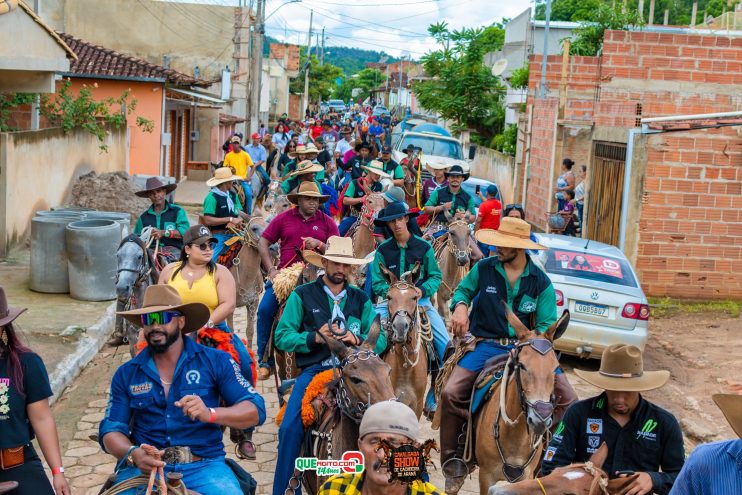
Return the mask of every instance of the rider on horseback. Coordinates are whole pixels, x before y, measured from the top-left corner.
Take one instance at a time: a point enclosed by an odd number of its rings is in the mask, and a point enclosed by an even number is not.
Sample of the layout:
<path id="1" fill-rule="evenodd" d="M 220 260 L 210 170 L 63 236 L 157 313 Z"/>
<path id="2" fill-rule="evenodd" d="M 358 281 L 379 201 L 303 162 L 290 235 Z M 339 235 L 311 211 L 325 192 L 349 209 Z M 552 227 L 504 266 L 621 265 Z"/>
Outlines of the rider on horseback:
<path id="1" fill-rule="evenodd" d="M 204 327 L 209 318 L 209 309 L 202 303 L 183 304 L 175 288 L 167 285 L 154 285 L 147 288 L 142 308 L 119 313 L 135 325 L 143 327 L 143 333 L 148 345 L 141 353 L 118 368 L 112 380 L 108 407 L 99 428 L 100 443 L 104 450 L 118 459 L 117 483 L 158 468 L 182 473 L 184 484 L 204 495 L 217 495 L 242 493 L 237 477 L 225 462 L 221 425 L 240 429 L 263 424 L 266 414 L 264 400 L 243 377 L 238 366 L 226 353 L 199 345 L 184 335 Z M 162 457 L 168 464 L 152 456 L 150 447 L 164 450 Z"/>
<path id="2" fill-rule="evenodd" d="M 321 191 L 321 182 L 324 178 L 324 167 L 321 165 L 310 160 L 303 160 L 297 165 L 295 170 L 291 172 L 286 176 L 281 184 L 281 189 L 284 194 L 288 194 L 293 191 L 296 191 L 299 185 L 304 182 L 314 182 Z"/>
<path id="3" fill-rule="evenodd" d="M 304 258 L 309 262 L 325 270 L 325 274 L 314 282 L 305 284 L 295 289 L 289 297 L 275 332 L 275 345 L 280 350 L 296 353 L 296 363 L 301 370 L 288 400 L 279 432 L 279 445 L 273 489 L 273 495 L 284 495 L 294 469 L 295 460 L 299 455 L 304 434 L 301 413 L 301 404 L 305 391 L 313 377 L 319 373 L 338 365 L 338 361 L 326 343 L 327 339 L 337 339 L 349 346 L 359 346 L 366 337 L 376 316 L 368 296 L 361 290 L 346 281 L 352 266 L 366 264 L 368 260 L 353 258 L 352 239 L 334 236 L 329 238 L 325 256 L 309 250 L 304 252 Z M 375 349 L 378 354 L 385 349 L 387 341 L 385 333 L 381 331 Z"/>
<path id="4" fill-rule="evenodd" d="M 385 240 L 378 246 L 370 272 L 371 282 L 374 294 L 383 301 L 374 307 L 381 318 L 388 318 L 387 295 L 389 284 L 382 275 L 380 265 L 384 265 L 389 270 L 399 279 L 419 262 L 422 267 L 415 287 L 419 298 L 418 305 L 422 307 L 430 323 L 433 335 L 433 341 L 438 361 L 438 366 L 431 366 L 434 384 L 439 366 L 444 362 L 444 352 L 450 339 L 444 321 L 431 303 L 430 297 L 437 292 L 441 282 L 441 273 L 432 246 L 426 241 L 410 232 L 408 225 L 409 219 L 418 214 L 409 212 L 407 206 L 402 202 L 395 202 L 380 211 L 375 223 L 383 229 Z M 436 405 L 433 386 L 425 399 L 425 412 L 428 416 L 435 411 Z"/>
<path id="5" fill-rule="evenodd" d="M 151 237 L 160 241 L 159 252 L 165 257 L 169 258 L 168 262 L 177 260 L 183 247 L 182 237 L 189 226 L 189 222 L 185 211 L 179 206 L 168 202 L 166 198 L 168 194 L 177 188 L 177 184 L 164 184 L 159 177 L 152 177 L 147 179 L 145 189 L 135 193 L 136 196 L 149 198 L 153 205 L 140 215 L 134 229 L 135 234 L 140 235 L 145 227 L 153 227 Z"/>
<path id="6" fill-rule="evenodd" d="M 392 150 L 391 146 L 382 146 L 379 160 L 383 163 L 384 171 L 388 173 L 393 180 L 393 184 L 396 186 L 402 186 L 404 183 L 405 174 L 401 165 L 392 159 Z"/>
<path id="7" fill-rule="evenodd" d="M 252 211 L 252 190 L 249 182 L 252 175 L 253 160 L 249 154 L 241 148 L 241 140 L 240 136 L 236 135 L 230 139 L 231 149 L 225 156 L 222 167 L 231 167 L 241 182 L 245 197 L 245 210 L 249 215 Z"/>
<path id="8" fill-rule="evenodd" d="M 361 213 L 361 206 L 364 203 L 366 194 L 379 193 L 383 191 L 382 178 L 389 178 L 390 174 L 385 171 L 381 162 L 377 161 L 372 161 L 367 165 L 363 165 L 360 167 L 366 171 L 366 175 L 352 181 L 346 190 L 343 199 L 343 205 L 348 206 L 347 214 L 342 220 L 339 226 L 340 235 L 344 236 L 357 221 Z"/>
<path id="9" fill-rule="evenodd" d="M 445 176 L 449 184 L 432 192 L 424 208 L 425 213 L 432 217 L 431 226 L 435 238 L 445 232 L 447 224 L 454 220 L 463 220 L 470 224 L 476 220 L 476 210 L 474 200 L 461 186 L 462 182 L 468 178 L 469 174 L 464 172 L 460 165 L 455 165 L 445 172 Z M 474 263 L 484 257 L 474 240 L 470 238 L 471 259 Z"/>
<path id="10" fill-rule="evenodd" d="M 309 181 L 302 183 L 297 192 L 288 195 L 288 200 L 296 206 L 280 214 L 273 219 L 263 233 L 258 246 L 263 268 L 267 274 L 265 291 L 259 305 L 257 314 L 258 358 L 260 362 L 259 379 L 263 380 L 269 378 L 272 362 L 263 360 L 273 321 L 278 310 L 278 303 L 273 288 L 272 282 L 279 269 L 285 268 L 297 261 L 296 249 L 312 249 L 324 252 L 326 242 L 331 236 L 338 235 L 337 225 L 331 218 L 320 210 L 320 205 L 329 198 L 321 194 L 315 183 Z M 280 261 L 278 267 L 274 266 L 270 246 L 280 241 Z"/>
<path id="11" fill-rule="evenodd" d="M 226 241 L 234 235 L 229 229 L 241 229 L 245 221 L 249 219 L 237 195 L 232 188 L 233 182 L 242 178 L 233 174 L 229 167 L 221 167 L 216 170 L 214 176 L 205 182 L 211 189 L 203 204 L 203 215 L 202 220 L 203 224 L 210 228 L 213 235 L 217 242 L 211 258 L 216 261 L 224 248 Z"/>
<path id="12" fill-rule="evenodd" d="M 446 481 L 446 491 L 456 493 L 470 470 L 463 458 L 463 444 L 459 440 L 469 416 L 470 399 L 475 381 L 486 361 L 495 356 L 509 353 L 518 341 L 515 332 L 508 322 L 504 304 L 530 329 L 544 333 L 557 318 L 557 311 L 555 291 L 548 277 L 525 253 L 525 249 L 548 249 L 529 239 L 530 226 L 527 222 L 512 218 L 504 218 L 498 231 L 479 230 L 478 240 L 498 248 L 497 256 L 484 259 L 475 265 L 458 286 L 451 303 L 451 328 L 456 338 L 463 338 L 469 333 L 476 338 L 470 351 L 465 354 L 453 369 L 441 395 L 441 462 Z M 567 405 L 576 400 L 576 395 L 559 369 L 554 390 L 559 407 L 554 411 L 553 424 L 559 421 Z"/>
<path id="13" fill-rule="evenodd" d="M 371 146 L 366 142 L 362 142 L 358 151 L 359 154 L 351 159 L 345 166 L 344 170 L 350 174 L 350 179 L 354 180 L 362 177 L 363 173 L 363 167 L 369 164 L 374 159 L 371 155 Z"/>

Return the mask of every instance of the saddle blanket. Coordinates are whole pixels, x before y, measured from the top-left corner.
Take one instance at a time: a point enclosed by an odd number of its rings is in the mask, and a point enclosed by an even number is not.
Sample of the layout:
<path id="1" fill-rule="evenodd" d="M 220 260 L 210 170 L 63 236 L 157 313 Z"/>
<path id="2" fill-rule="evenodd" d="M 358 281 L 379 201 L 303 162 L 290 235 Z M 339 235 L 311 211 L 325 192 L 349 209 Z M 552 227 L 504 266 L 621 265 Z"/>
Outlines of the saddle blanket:
<path id="1" fill-rule="evenodd" d="M 302 399 L 301 414 L 302 422 L 305 429 L 312 425 L 316 421 L 320 419 L 317 414 L 318 411 L 312 403 L 321 396 L 327 396 L 330 391 L 331 384 L 334 378 L 333 369 L 329 369 L 319 373 L 312 379 L 307 388 Z M 280 426 L 285 410 L 286 404 L 284 404 L 279 411 L 276 418 L 276 424 Z"/>
<path id="2" fill-rule="evenodd" d="M 491 390 L 497 381 L 502 377 L 502 373 L 500 372 L 491 375 L 482 382 L 477 385 L 473 393 L 471 401 L 470 411 L 472 415 L 478 412 L 478 411 L 488 398 Z"/>

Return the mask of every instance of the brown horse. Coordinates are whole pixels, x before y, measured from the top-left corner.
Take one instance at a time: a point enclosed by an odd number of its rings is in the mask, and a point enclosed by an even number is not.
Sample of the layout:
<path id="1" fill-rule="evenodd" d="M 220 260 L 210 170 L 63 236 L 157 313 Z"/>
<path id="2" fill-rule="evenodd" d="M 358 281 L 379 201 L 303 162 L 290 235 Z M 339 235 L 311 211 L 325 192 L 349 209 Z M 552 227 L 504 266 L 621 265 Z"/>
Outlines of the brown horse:
<path id="1" fill-rule="evenodd" d="M 384 358 L 385 362 L 391 366 L 392 372 L 391 377 L 394 390 L 400 401 L 409 406 L 420 417 L 423 411 L 428 373 L 428 354 L 421 324 L 417 293 L 414 289 L 422 266 L 418 262 L 410 272 L 403 274 L 401 279 L 397 279 L 396 275 L 384 266 L 380 265 L 382 274 L 390 286 L 387 296 L 389 317 L 386 326 L 386 331 L 390 338 L 390 347 Z M 428 325 L 428 341 L 433 339 Z"/>
<path id="2" fill-rule="evenodd" d="M 553 399 L 556 368 L 559 364 L 553 346 L 554 335 L 562 334 L 569 322 L 569 311 L 565 312 L 543 335 L 528 329 L 505 304 L 509 322 L 518 337 L 518 344 L 510 354 L 501 379 L 494 384 L 491 399 L 484 404 L 474 419 L 475 431 L 475 456 L 480 468 L 479 478 L 480 493 L 484 493 L 499 480 L 513 482 L 533 477 L 543 448 L 544 436 L 551 426 L 554 407 Z"/>
<path id="3" fill-rule="evenodd" d="M 447 319 L 449 314 L 448 303 L 453 296 L 455 289 L 468 272 L 469 268 L 471 251 L 470 244 L 470 233 L 468 224 L 463 220 L 453 220 L 448 226 L 448 232 L 437 239 L 434 244 L 437 259 L 442 275 L 442 283 L 436 295 L 436 304 L 438 311 L 442 318 Z"/>
<path id="4" fill-rule="evenodd" d="M 334 392 L 336 405 L 327 416 L 310 427 L 306 434 L 310 436 L 312 447 L 301 454 L 305 457 L 316 457 L 320 459 L 339 459 L 343 452 L 358 450 L 359 426 L 364 412 L 371 405 L 378 402 L 395 399 L 394 392 L 390 378 L 391 368 L 373 351 L 381 330 L 378 316 L 372 325 L 366 340 L 357 348 L 346 347 L 341 341 L 333 338 L 327 340 L 328 345 L 335 356 L 340 360 L 339 371 L 339 378 Z M 292 482 L 292 489 L 298 481 L 303 481 L 305 487 L 310 494 L 316 494 L 325 477 L 318 478 L 315 471 L 305 471 L 302 479 L 296 471 Z"/>
<path id="5" fill-rule="evenodd" d="M 375 225 L 374 222 L 376 215 L 385 206 L 385 202 L 381 194 L 375 193 L 365 196 L 358 220 L 348 235 L 352 237 L 353 243 L 354 257 L 359 258 L 364 258 L 376 249 L 376 244 L 374 234 Z"/>
<path id="6" fill-rule="evenodd" d="M 617 495 L 625 493 L 627 487 L 638 477 L 638 473 L 627 477 L 609 480 L 608 476 L 602 468 L 608 455 L 608 448 L 606 443 L 602 443 L 600 447 L 591 457 L 589 461 L 585 463 L 573 464 L 555 469 L 547 476 L 530 480 L 525 480 L 514 484 L 503 486 L 493 486 L 489 488 L 488 495 L 530 495 L 536 493 L 546 493 L 550 495 L 570 495 L 574 494 L 595 495 Z"/>

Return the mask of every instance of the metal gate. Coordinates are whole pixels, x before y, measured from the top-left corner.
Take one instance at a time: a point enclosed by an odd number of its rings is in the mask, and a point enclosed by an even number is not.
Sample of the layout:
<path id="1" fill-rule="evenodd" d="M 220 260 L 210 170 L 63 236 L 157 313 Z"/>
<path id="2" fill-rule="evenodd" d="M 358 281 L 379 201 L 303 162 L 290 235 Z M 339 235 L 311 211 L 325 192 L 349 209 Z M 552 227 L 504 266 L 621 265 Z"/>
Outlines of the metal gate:
<path id="1" fill-rule="evenodd" d="M 616 246 L 619 244 L 624 175 L 626 155 L 626 144 L 595 141 L 593 145 L 593 156 L 591 170 L 589 170 L 589 194 L 587 200 L 587 234 L 590 239 Z"/>

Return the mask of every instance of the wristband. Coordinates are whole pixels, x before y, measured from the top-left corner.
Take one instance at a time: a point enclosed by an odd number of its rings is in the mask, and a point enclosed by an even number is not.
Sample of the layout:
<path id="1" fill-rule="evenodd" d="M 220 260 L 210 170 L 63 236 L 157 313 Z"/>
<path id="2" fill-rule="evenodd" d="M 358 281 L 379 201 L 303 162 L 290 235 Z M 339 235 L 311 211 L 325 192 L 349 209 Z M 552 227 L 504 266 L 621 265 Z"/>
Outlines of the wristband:
<path id="1" fill-rule="evenodd" d="M 209 408 L 210 414 L 209 421 L 207 422 L 211 423 L 215 423 L 216 419 L 216 410 L 213 408 Z"/>
<path id="2" fill-rule="evenodd" d="M 165 237 L 170 238 L 171 236 L 171 230 L 166 230 L 165 233 Z"/>
<path id="3" fill-rule="evenodd" d="M 60 466 L 61 467 L 52 468 L 51 471 L 53 475 L 56 475 L 64 473 L 64 468 Z"/>

